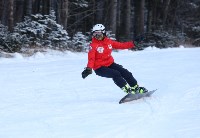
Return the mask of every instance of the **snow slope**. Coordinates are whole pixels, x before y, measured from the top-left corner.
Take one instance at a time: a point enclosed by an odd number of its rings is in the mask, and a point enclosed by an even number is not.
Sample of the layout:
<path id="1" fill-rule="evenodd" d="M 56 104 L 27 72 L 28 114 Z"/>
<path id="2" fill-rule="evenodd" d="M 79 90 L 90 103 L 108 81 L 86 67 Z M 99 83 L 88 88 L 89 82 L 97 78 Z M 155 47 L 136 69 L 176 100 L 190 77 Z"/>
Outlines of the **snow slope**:
<path id="1" fill-rule="evenodd" d="M 118 104 L 119 100 L 125 95 L 111 80 L 96 76 L 94 73 L 85 79 L 81 79 L 81 73 L 87 62 L 87 54 L 81 53 L 80 54 L 67 52 L 63 53 L 55 52 L 50 52 L 46 54 L 37 53 L 34 57 L 24 58 L 18 54 L 12 59 L 0 58 L 0 71 L 1 75 L 0 80 L 0 127 L 0 138 L 200 138 L 200 52 L 200 48 L 183 48 L 163 49 L 149 48 L 143 51 L 131 52 L 127 50 L 113 53 L 115 61 L 131 71 L 141 86 L 144 86 L 150 90 L 158 88 L 158 91 L 151 97 L 125 104 Z"/>

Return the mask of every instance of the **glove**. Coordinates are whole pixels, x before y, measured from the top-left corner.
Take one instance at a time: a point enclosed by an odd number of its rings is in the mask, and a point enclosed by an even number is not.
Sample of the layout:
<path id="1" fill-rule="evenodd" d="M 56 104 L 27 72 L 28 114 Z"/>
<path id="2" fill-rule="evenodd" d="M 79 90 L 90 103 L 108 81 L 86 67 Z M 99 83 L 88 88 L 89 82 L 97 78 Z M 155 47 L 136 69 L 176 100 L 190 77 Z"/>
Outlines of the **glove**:
<path id="1" fill-rule="evenodd" d="M 82 78 L 85 79 L 88 75 L 92 74 L 92 69 L 88 67 L 86 67 L 84 71 L 82 73 Z"/>

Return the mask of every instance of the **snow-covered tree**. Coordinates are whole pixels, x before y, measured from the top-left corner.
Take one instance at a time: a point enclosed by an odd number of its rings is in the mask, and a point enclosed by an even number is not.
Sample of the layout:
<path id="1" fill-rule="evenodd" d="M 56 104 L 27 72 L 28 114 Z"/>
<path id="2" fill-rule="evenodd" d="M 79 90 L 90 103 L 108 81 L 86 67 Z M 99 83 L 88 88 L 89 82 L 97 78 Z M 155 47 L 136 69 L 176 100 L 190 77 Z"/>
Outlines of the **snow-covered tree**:
<path id="1" fill-rule="evenodd" d="M 21 38 L 22 38 L 20 34 L 18 33 L 8 33 L 8 35 L 6 37 L 5 42 L 11 53 L 12 52 L 19 52 L 21 49 L 22 43 Z"/>
<path id="2" fill-rule="evenodd" d="M 37 46 L 55 48 L 68 48 L 68 43 L 70 43 L 70 38 L 66 30 L 64 30 L 62 26 L 56 23 L 56 19 L 55 12 L 52 10 L 49 15 L 43 15 L 39 14 L 31 15 L 31 17 L 25 17 L 25 19 L 23 22 L 16 24 L 18 25 L 14 28 L 15 32 L 19 32 L 22 35 L 24 35 L 23 40 L 25 42 L 29 44 L 29 46 Z"/>
<path id="3" fill-rule="evenodd" d="M 115 34 L 112 33 L 112 31 L 106 31 L 106 36 L 113 40 L 116 40 Z"/>
<path id="4" fill-rule="evenodd" d="M 20 37 L 19 33 L 11 33 L 8 31 L 8 27 L 1 24 L 0 25 L 0 49 L 6 52 L 15 52 L 20 50 L 21 48 L 21 35 Z"/>
<path id="5" fill-rule="evenodd" d="M 35 21 L 30 17 L 26 16 L 23 22 L 18 23 L 16 27 L 15 25 L 14 32 L 17 32 L 24 36 L 24 39 L 22 40 L 24 43 L 28 43 L 31 46 L 40 46 L 41 44 L 41 39 L 46 32 L 46 30 L 47 26 L 38 22 L 39 21 Z M 37 14 L 33 16 L 35 19 L 39 19 L 43 17 L 41 14 Z"/>
<path id="6" fill-rule="evenodd" d="M 72 40 L 72 47 L 73 45 L 72 49 L 76 50 L 74 51 L 79 51 L 79 52 L 83 51 L 87 51 L 89 48 L 89 46 L 88 37 L 81 32 L 77 32 L 73 37 Z"/>
<path id="7" fill-rule="evenodd" d="M 8 33 L 8 27 L 3 25 L 4 24 L 0 24 L 0 39 L 3 39 Z"/>
<path id="8" fill-rule="evenodd" d="M 0 49 L 3 50 L 4 50 L 6 46 L 5 45 L 5 39 L 8 34 L 8 27 L 4 26 L 5 25 L 0 24 Z"/>
<path id="9" fill-rule="evenodd" d="M 45 41 L 44 43 L 46 46 L 46 43 L 49 47 L 53 47 L 56 46 L 58 48 L 68 48 L 69 43 L 71 43 L 70 38 L 68 35 L 67 31 L 63 29 L 65 28 L 64 27 L 56 23 L 56 20 L 55 11 L 52 10 L 49 15 L 45 15 L 44 18 L 44 19 L 38 21 L 41 23 L 46 25 L 47 26 L 46 33 L 44 37 Z"/>

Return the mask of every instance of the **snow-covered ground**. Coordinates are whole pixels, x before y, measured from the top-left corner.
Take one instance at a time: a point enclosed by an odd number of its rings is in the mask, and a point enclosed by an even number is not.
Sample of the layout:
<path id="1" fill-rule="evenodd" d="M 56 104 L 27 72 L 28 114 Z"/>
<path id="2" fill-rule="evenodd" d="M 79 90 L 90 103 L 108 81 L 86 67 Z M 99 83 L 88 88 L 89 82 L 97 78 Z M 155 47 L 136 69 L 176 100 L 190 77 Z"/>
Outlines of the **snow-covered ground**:
<path id="1" fill-rule="evenodd" d="M 127 50 L 113 53 L 115 61 L 131 71 L 141 86 L 144 86 L 150 90 L 154 89 L 158 89 L 151 97 L 124 104 L 118 104 L 119 100 L 125 95 L 110 79 L 99 77 L 94 73 L 85 79 L 81 79 L 81 73 L 87 63 L 87 54 L 81 53 L 73 53 L 67 52 L 63 53 L 55 52 L 50 52 L 46 54 L 38 53 L 31 57 L 24 58 L 17 53 L 13 59 L 0 58 L 0 71 L 1 75 L 0 80 L 0 138 L 200 138 L 200 48 L 173 48 L 160 50 L 155 48 L 149 48 L 143 51 L 131 52 Z"/>

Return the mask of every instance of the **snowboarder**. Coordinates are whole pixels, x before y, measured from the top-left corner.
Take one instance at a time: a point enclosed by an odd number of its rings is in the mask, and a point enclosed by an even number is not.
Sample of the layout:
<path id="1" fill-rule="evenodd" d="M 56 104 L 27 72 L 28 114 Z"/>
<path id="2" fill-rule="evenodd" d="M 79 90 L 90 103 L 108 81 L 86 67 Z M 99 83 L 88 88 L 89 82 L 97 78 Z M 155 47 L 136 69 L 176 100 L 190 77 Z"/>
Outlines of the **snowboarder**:
<path id="1" fill-rule="evenodd" d="M 114 49 L 127 49 L 132 48 L 135 46 L 133 42 L 134 41 L 126 42 L 119 42 L 109 39 L 106 35 L 105 26 L 101 24 L 97 24 L 93 26 L 92 31 L 92 41 L 90 45 L 90 49 L 88 53 L 88 62 L 87 66 L 82 73 L 82 78 L 85 79 L 88 75 L 92 74 L 92 68 L 98 77 L 99 76 L 108 78 L 112 78 L 115 84 L 123 90 L 124 92 L 134 94 L 139 93 L 143 93 L 148 92 L 146 88 L 142 87 L 139 87 L 136 80 L 133 76 L 131 72 L 130 72 L 121 65 L 115 63 L 113 58 L 111 54 L 113 48 Z"/>

